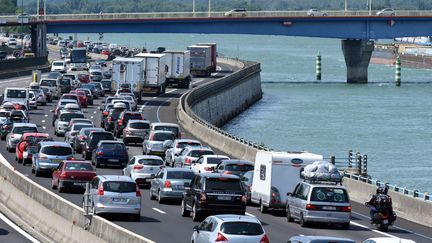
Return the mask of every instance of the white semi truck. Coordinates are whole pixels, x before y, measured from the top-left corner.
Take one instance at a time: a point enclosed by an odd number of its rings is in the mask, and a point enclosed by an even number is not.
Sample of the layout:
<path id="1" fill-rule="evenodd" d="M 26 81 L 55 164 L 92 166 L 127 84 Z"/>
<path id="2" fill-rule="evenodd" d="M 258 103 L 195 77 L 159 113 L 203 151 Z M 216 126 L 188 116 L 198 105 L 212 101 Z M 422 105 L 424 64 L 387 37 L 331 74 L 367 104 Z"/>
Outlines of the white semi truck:
<path id="1" fill-rule="evenodd" d="M 190 51 L 190 59 L 191 63 L 190 70 L 191 74 L 195 76 L 206 77 L 210 76 L 213 69 L 212 60 L 212 47 L 210 46 L 203 46 L 193 45 L 186 48 Z"/>
<path id="2" fill-rule="evenodd" d="M 189 88 L 191 80 L 190 69 L 190 51 L 178 51 L 169 50 L 162 52 L 167 55 L 168 63 L 167 61 L 168 70 L 166 78 L 167 85 L 172 86 L 176 86 L 182 88 Z"/>
<path id="3" fill-rule="evenodd" d="M 144 59 L 144 63 L 143 84 L 143 92 L 147 93 L 151 93 L 164 94 L 166 89 L 166 75 L 168 72 L 168 55 L 164 54 L 144 53 L 140 53 L 134 56 L 137 58 Z"/>
<path id="4" fill-rule="evenodd" d="M 128 58 L 118 57 L 112 60 L 112 78 L 114 82 L 115 90 L 119 88 L 121 83 L 129 83 L 135 96 L 140 102 L 141 98 L 144 84 L 145 58 Z"/>

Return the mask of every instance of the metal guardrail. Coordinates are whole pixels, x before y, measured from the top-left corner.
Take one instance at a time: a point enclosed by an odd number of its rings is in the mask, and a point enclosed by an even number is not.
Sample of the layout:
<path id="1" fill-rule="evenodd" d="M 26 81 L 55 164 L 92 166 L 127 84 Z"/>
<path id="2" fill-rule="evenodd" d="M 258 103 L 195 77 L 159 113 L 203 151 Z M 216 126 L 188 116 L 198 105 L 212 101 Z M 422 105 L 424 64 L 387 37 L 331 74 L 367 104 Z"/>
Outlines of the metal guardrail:
<path id="1" fill-rule="evenodd" d="M 182 18 L 221 18 L 232 17 L 230 16 L 225 16 L 226 12 L 150 12 L 144 13 L 98 13 L 76 14 L 60 14 L 38 15 L 30 15 L 29 21 L 50 21 L 73 20 L 104 20 L 139 19 Z M 247 11 L 245 17 L 307 17 L 307 11 Z M 377 11 L 373 11 L 370 15 L 368 10 L 345 11 L 343 10 L 327 10 L 327 17 L 338 17 L 345 16 L 360 17 L 375 16 Z M 395 16 L 432 16 L 432 12 L 427 10 L 395 10 Z M 16 23 L 18 15 L 6 15 L 0 16 L 0 20 L 8 22 Z"/>

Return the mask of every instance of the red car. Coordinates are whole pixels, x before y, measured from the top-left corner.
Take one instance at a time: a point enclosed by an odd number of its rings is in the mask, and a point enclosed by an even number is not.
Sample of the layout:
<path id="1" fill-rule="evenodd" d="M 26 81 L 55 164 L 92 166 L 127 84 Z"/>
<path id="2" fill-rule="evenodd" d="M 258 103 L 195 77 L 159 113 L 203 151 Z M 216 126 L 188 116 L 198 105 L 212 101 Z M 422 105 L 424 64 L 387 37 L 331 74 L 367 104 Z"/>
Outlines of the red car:
<path id="1" fill-rule="evenodd" d="M 16 161 L 18 161 L 18 163 L 23 163 L 23 165 L 32 160 L 32 158 L 33 154 L 37 152 L 37 146 L 38 142 L 50 139 L 49 134 L 45 133 L 24 133 L 19 141 L 16 146 Z"/>
<path id="2" fill-rule="evenodd" d="M 110 55 L 110 53 L 108 49 L 103 49 L 101 53 L 103 55 Z"/>
<path id="3" fill-rule="evenodd" d="M 91 79 L 90 81 L 90 76 L 87 74 L 81 73 L 79 74 L 78 75 L 78 80 L 82 83 L 90 83 Z"/>
<path id="4" fill-rule="evenodd" d="M 86 183 L 91 181 L 96 175 L 96 170 L 92 167 L 91 162 L 85 161 L 69 160 L 65 160 L 60 163 L 57 169 L 53 171 L 52 176 L 52 189 L 58 189 L 59 192 L 63 192 L 65 188 L 72 189 L 84 189 Z"/>
<path id="5" fill-rule="evenodd" d="M 80 102 L 80 100 L 78 95 L 74 93 L 66 93 L 68 94 L 63 94 L 60 98 L 60 100 L 67 99 L 76 100 L 79 104 Z"/>
<path id="6" fill-rule="evenodd" d="M 73 90 L 69 92 L 72 94 L 76 94 L 78 96 L 79 100 L 80 103 L 82 107 L 87 107 L 88 105 L 88 99 L 86 93 L 83 91 L 77 90 Z"/>

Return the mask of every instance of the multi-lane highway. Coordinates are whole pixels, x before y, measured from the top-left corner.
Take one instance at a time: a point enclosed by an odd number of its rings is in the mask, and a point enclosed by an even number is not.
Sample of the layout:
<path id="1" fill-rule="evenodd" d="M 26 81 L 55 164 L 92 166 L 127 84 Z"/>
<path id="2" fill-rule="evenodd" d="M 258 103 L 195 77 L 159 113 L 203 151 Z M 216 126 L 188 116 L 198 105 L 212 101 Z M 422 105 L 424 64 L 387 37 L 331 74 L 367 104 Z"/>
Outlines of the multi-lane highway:
<path id="1" fill-rule="evenodd" d="M 256 216 L 261 220 L 271 242 L 286 242 L 292 235 L 321 235 L 347 237 L 359 242 L 371 237 L 397 237 L 413 239 L 417 242 L 432 242 L 432 232 L 431 228 L 418 225 L 399 218 L 396 222 L 396 226 L 390 228 L 389 232 L 385 233 L 374 230 L 369 224 L 368 209 L 364 206 L 353 202 L 353 210 L 350 230 L 343 230 L 339 227 L 318 225 L 303 229 L 298 223 L 288 223 L 282 213 L 272 212 L 265 214 L 261 214 L 257 207 L 249 206 L 246 214 Z M 180 209 L 178 201 L 165 204 L 159 204 L 155 201 L 150 201 L 147 189 L 142 189 L 142 208 L 140 222 L 131 222 L 128 218 L 114 217 L 107 218 L 117 224 L 157 242 L 188 242 L 192 233 L 192 227 L 198 224 L 190 218 L 185 218 L 180 215 Z M 175 89 L 167 89 L 166 94 L 156 97 L 145 97 L 142 104 L 137 108 L 143 113 L 144 117 L 152 122 L 158 121 L 171 122 L 176 122 L 175 110 L 180 96 L 188 90 Z M 15 154 L 6 152 L 5 141 L 0 141 L 0 153 L 19 171 L 41 185 L 77 205 L 81 205 L 83 195 L 79 193 L 59 193 L 51 188 L 51 180 L 50 175 L 43 177 L 36 177 L 32 174 L 30 165 L 24 166 L 15 162 Z M 57 140 L 63 140 L 63 137 L 55 137 L 52 124 L 52 114 L 50 110 L 54 108 L 55 102 L 44 106 L 39 106 L 37 110 L 32 110 L 29 114 L 32 122 L 37 124 L 41 132 L 47 132 Z M 7 87 L 24 87 L 29 84 L 31 76 L 4 80 L 0 80 L 0 93 Z M 95 124 L 100 124 L 100 111 L 97 109 L 103 99 L 99 98 L 94 105 L 84 109 L 85 116 L 93 120 Z M 97 174 L 121 174 L 121 169 L 111 168 L 99 168 Z M 137 145 L 128 147 L 130 156 L 142 154 L 142 147 Z M 211 79 L 194 79 L 195 85 L 201 85 Z M 192 136 L 187 131 L 182 131 L 184 139 Z M 221 65 L 222 70 L 231 69 L 231 67 Z M 21 242 L 20 239 L 13 239 L 6 242 Z M 77 154 L 75 158 L 81 158 L 81 154 Z M 0 241 L 5 242 L 2 237 L 0 232 Z"/>

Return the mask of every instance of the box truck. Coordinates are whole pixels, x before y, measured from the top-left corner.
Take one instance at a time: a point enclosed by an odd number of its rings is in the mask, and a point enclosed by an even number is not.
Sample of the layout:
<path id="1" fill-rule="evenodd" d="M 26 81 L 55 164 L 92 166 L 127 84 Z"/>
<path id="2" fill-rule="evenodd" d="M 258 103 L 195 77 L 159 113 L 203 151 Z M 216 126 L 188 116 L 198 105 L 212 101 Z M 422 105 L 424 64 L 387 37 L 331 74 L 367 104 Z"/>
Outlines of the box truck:
<path id="1" fill-rule="evenodd" d="M 210 76 L 211 72 L 212 72 L 213 68 L 211 60 L 211 51 L 212 47 L 210 46 L 202 46 L 192 45 L 187 48 L 190 52 L 190 71 L 192 75 L 197 76 L 206 77 Z"/>
<path id="2" fill-rule="evenodd" d="M 168 63 L 167 61 L 168 70 L 166 78 L 167 85 L 176 86 L 182 88 L 189 88 L 191 80 L 190 69 L 190 51 L 176 51 L 168 50 L 163 52 L 163 53 L 167 55 Z"/>
<path id="3" fill-rule="evenodd" d="M 305 166 L 314 162 L 323 160 L 323 156 L 321 155 L 305 152 L 284 152 L 258 151 L 256 155 L 251 193 L 251 202 L 255 203 L 260 205 L 260 211 L 264 213 L 268 208 L 277 209 L 286 209 L 287 193 L 293 191 L 295 186 L 302 180 L 300 175 Z"/>
<path id="4" fill-rule="evenodd" d="M 117 90 L 120 86 L 120 84 L 125 83 L 129 83 L 135 96 L 140 103 L 143 90 L 144 83 L 145 65 L 145 58 L 128 58 L 118 57 L 112 60 L 112 79 L 114 82 L 114 89 Z"/>
<path id="5" fill-rule="evenodd" d="M 215 72 L 216 71 L 217 63 L 217 44 L 215 43 L 198 43 L 197 46 L 210 46 L 211 48 L 211 63 L 212 67 L 211 68 L 211 72 Z"/>
<path id="6" fill-rule="evenodd" d="M 168 71 L 168 56 L 165 54 L 141 53 L 135 54 L 135 58 L 141 58 L 145 59 L 145 67 L 143 81 L 144 79 L 143 88 L 143 92 L 148 93 L 154 93 L 161 94 L 165 93 L 166 85 L 166 75 Z"/>

